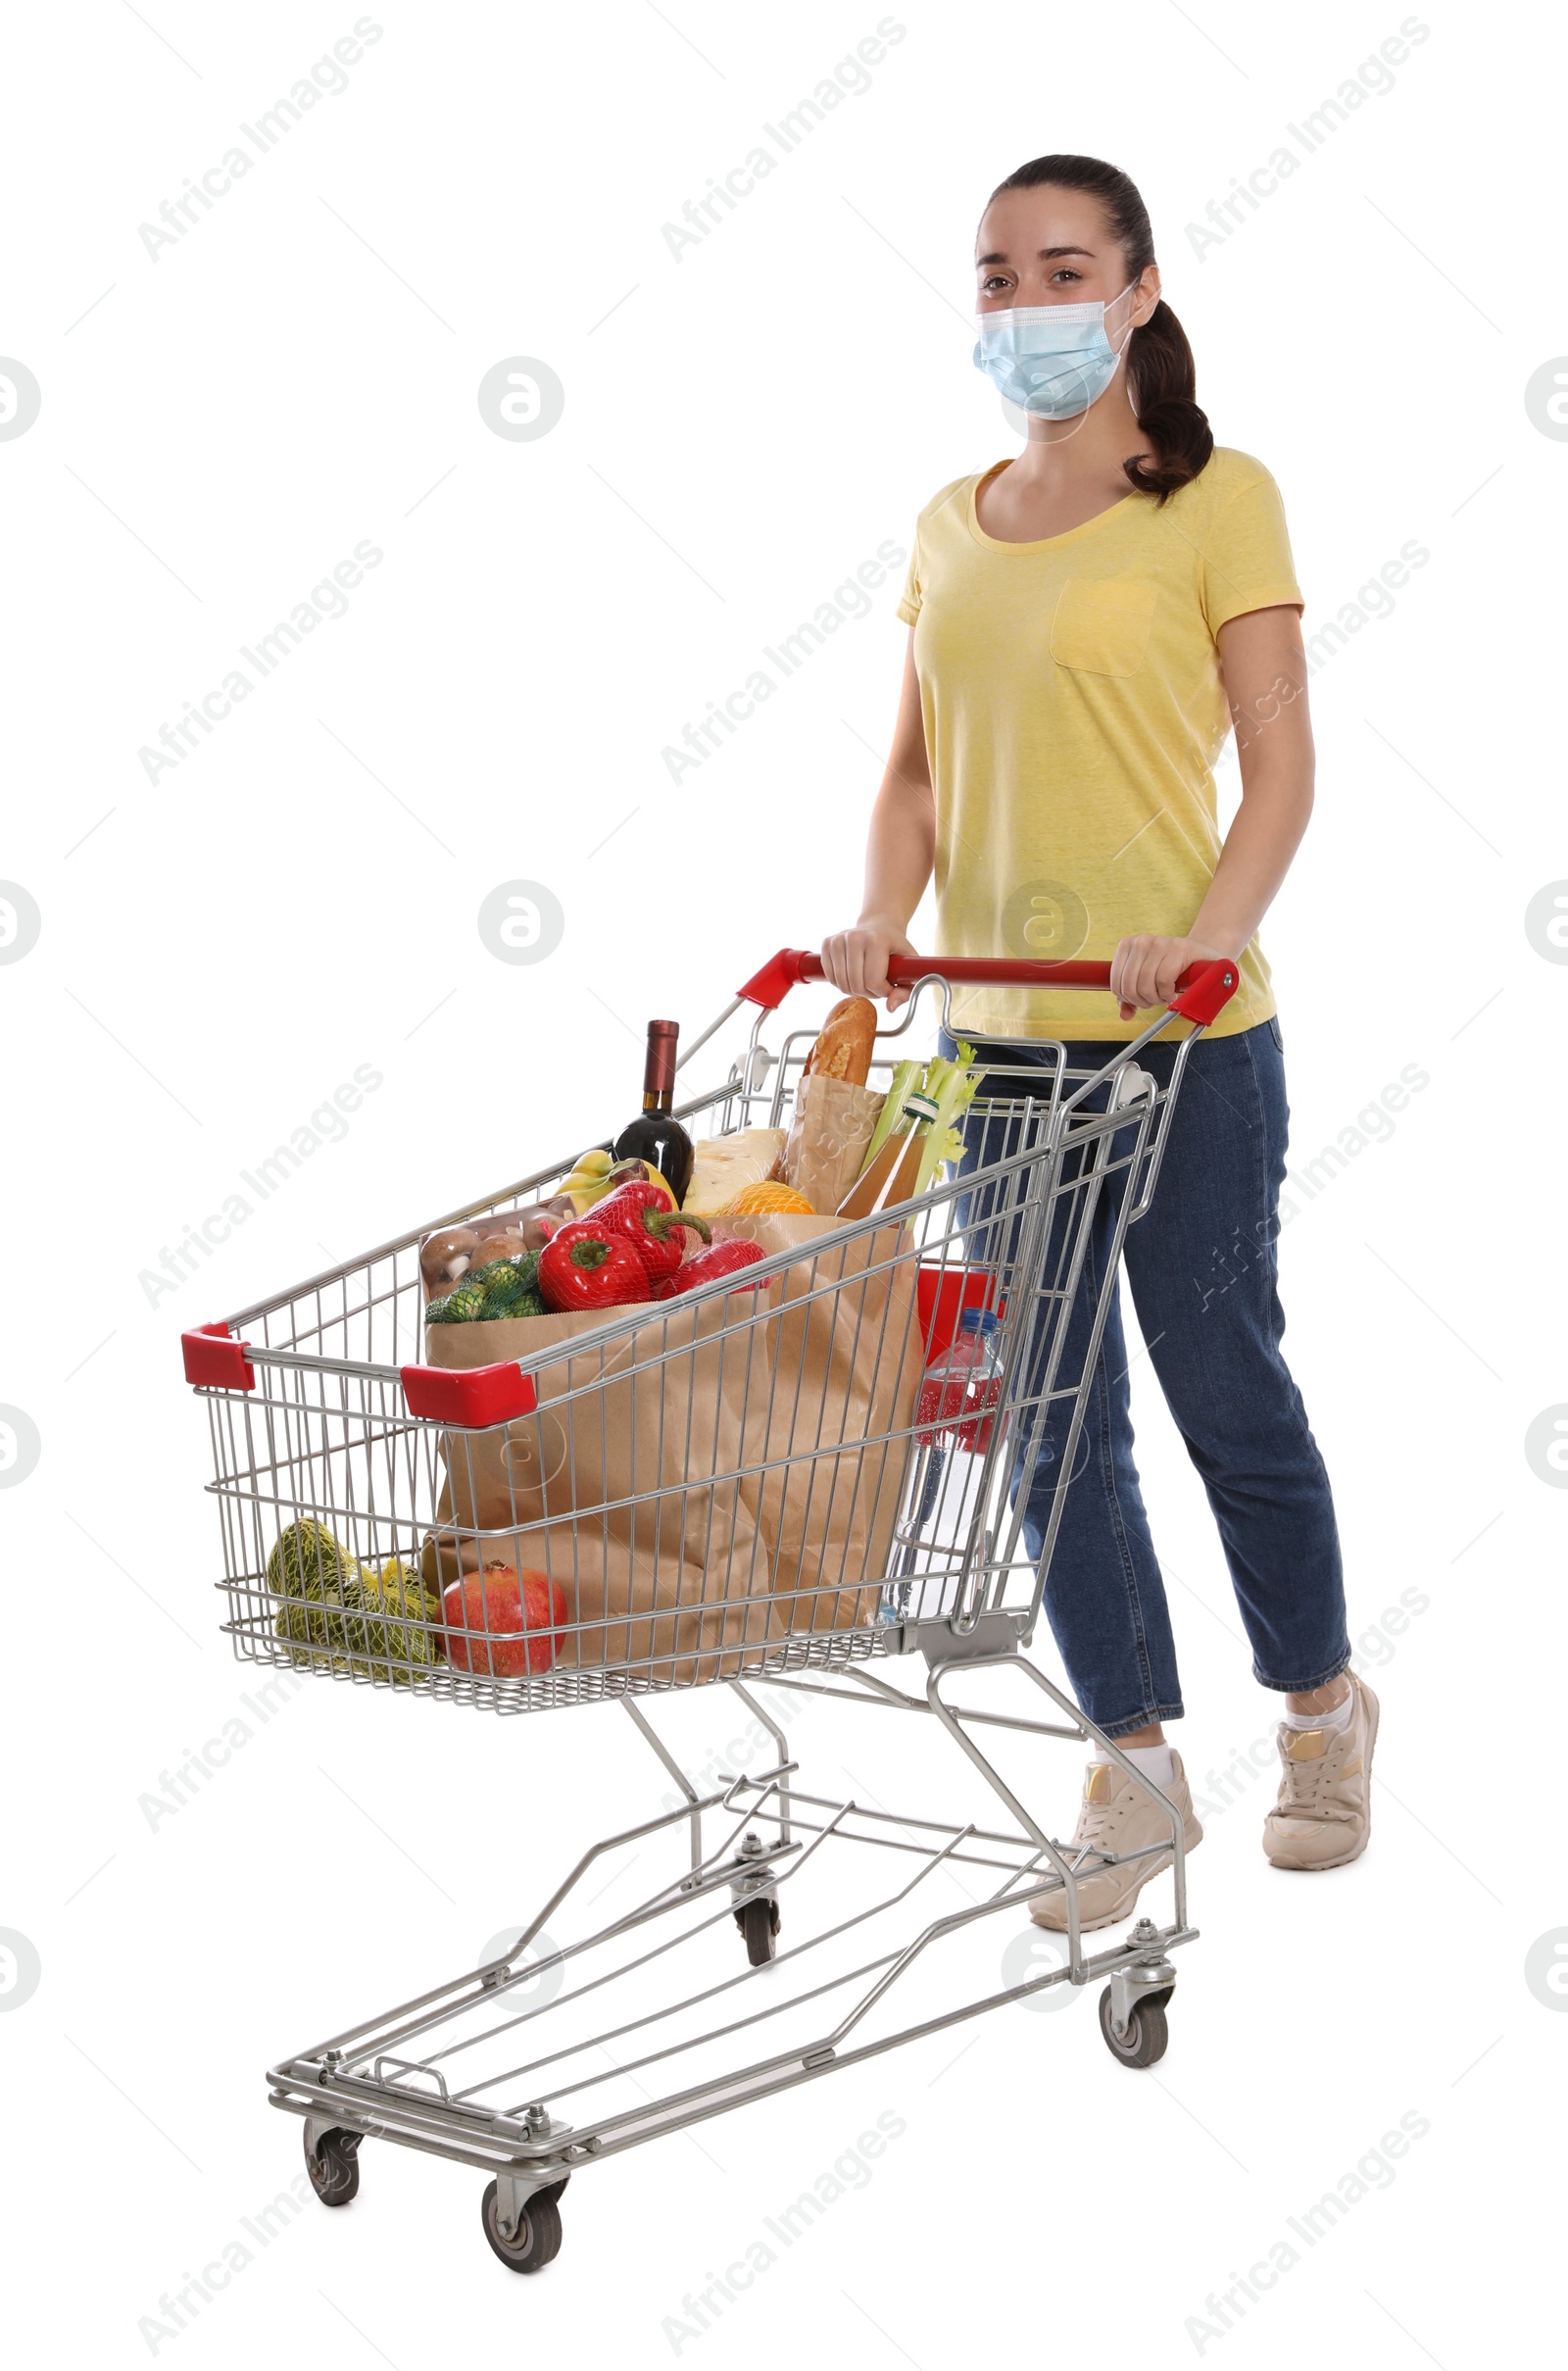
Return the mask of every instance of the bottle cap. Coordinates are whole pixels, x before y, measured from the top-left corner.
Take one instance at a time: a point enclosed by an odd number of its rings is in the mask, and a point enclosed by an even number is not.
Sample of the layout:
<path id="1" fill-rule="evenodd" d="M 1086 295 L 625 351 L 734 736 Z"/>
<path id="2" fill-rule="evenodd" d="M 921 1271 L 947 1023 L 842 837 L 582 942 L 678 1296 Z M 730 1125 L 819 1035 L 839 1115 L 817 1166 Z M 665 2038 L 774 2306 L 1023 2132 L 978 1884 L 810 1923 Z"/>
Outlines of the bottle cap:
<path id="1" fill-rule="evenodd" d="M 935 1100 L 919 1094 L 911 1094 L 906 1098 L 903 1108 L 905 1113 L 914 1115 L 921 1120 L 934 1121 L 939 1114 L 939 1107 Z"/>
<path id="2" fill-rule="evenodd" d="M 978 1333 L 983 1337 L 988 1337 L 1000 1326 L 1000 1318 L 995 1310 L 966 1307 L 959 1312 L 959 1329 L 968 1334 Z"/>
<path id="3" fill-rule="evenodd" d="M 644 1090 L 648 1094 L 670 1092 L 674 1086 L 679 1024 L 673 1020 L 656 1019 L 648 1023 Z"/>

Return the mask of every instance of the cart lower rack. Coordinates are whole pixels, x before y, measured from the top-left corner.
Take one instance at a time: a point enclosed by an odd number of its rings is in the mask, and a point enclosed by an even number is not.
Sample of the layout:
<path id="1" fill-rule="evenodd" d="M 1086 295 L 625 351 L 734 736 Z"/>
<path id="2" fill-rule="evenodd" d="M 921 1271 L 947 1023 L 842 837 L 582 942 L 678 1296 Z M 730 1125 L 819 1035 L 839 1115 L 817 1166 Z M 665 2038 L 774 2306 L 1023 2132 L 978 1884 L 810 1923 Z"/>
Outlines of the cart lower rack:
<path id="1" fill-rule="evenodd" d="M 187 1377 L 208 1401 L 225 1551 L 226 1628 L 241 1658 L 515 1714 L 613 1697 L 675 1783 L 680 1803 L 593 1845 L 502 1954 L 271 2067 L 270 2102 L 302 2118 L 309 2175 L 328 2206 L 354 2198 L 363 2140 L 380 2138 L 486 2171 L 482 2223 L 493 2250 L 514 2271 L 538 2271 L 560 2248 L 562 2193 L 577 2168 L 1054 1986 L 1101 1982 L 1101 2030 L 1119 2062 L 1147 2067 L 1164 2051 L 1175 1949 L 1190 1942 L 1182 1819 L 1162 1795 L 1170 1838 L 1119 1857 L 1172 1870 L 1173 1916 L 1086 1951 L 1079 1886 L 1118 1857 L 1056 1840 L 1000 1765 L 1001 1743 L 1092 1742 L 1139 1785 L 1157 1793 L 1028 1658 L 1125 1233 L 1152 1197 L 1192 1042 L 1235 990 L 1234 964 L 1200 965 L 1167 1011 L 1089 1075 L 1053 1061 L 987 1069 L 959 1170 L 890 1213 L 760 1228 L 761 1263 L 671 1301 L 557 1323 L 541 1349 L 490 1358 L 470 1345 L 519 1328 L 424 1326 L 417 1248 L 428 1226 L 184 1341 Z M 959 1749 L 995 1806 L 984 1820 L 932 1820 L 806 1784 L 777 1713 L 799 1697 L 923 1716 Z M 715 1134 L 787 1121 L 811 1031 L 763 1049 L 762 1022 L 817 961 L 786 950 L 741 991 L 759 1014 L 723 1085 L 680 1109 Z M 723 1773 L 699 1795 L 650 1716 L 657 1697 L 726 1685 L 771 1741 L 768 1767 Z M 895 970 L 917 994 L 876 1050 L 888 1072 L 930 986 L 948 1023 L 954 979 L 1106 987 L 1108 965 L 910 962 Z M 986 1392 L 959 1414 L 929 1382 L 966 1305 L 990 1310 Z M 1043 1966 L 995 1949 L 1045 1897 L 1056 1897 L 1065 1957 Z M 433 1224 L 474 1230 L 567 1174 L 568 1161 Z M 495 1568 L 544 1594 L 524 1632 L 491 1617 Z M 1136 1059 L 1175 1018 L 1188 1026 L 1153 1074 Z M 898 1686 L 887 1666 L 913 1653 L 924 1683 Z"/>

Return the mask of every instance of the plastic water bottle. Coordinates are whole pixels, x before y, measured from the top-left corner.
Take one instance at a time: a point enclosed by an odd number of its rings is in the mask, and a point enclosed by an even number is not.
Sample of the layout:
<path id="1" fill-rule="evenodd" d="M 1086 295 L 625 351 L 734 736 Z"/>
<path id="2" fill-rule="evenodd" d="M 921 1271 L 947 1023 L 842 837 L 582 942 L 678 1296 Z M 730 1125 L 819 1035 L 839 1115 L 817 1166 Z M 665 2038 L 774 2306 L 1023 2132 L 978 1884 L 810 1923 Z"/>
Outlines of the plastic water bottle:
<path id="1" fill-rule="evenodd" d="M 979 1478 L 1002 1398 L 1004 1377 L 996 1311 L 970 1307 L 961 1310 L 957 1333 L 950 1349 L 924 1371 L 916 1403 L 915 1438 L 926 1458 L 921 1494 L 913 1520 L 914 1540 L 905 1554 L 904 1577 L 887 1591 L 882 1618 L 895 1621 L 915 1614 L 932 1619 L 956 1598 L 960 1555 L 976 1513 Z"/>
<path id="2" fill-rule="evenodd" d="M 979 1457 L 984 1456 L 992 1435 L 995 1410 L 1000 1403 L 1003 1377 L 1000 1346 L 995 1342 L 1001 1321 L 994 1310 L 969 1307 L 960 1310 L 957 1333 L 948 1352 L 924 1370 L 916 1406 L 916 1439 L 924 1446 L 948 1439 L 957 1451 Z"/>

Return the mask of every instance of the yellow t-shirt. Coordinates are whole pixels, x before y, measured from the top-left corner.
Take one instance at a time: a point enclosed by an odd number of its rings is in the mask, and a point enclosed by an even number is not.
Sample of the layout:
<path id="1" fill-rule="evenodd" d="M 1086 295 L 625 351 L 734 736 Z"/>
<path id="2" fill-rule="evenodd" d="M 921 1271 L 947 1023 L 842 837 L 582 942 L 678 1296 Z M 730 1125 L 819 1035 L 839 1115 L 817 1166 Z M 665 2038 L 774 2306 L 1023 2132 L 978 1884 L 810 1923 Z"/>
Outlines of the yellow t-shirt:
<path id="1" fill-rule="evenodd" d="M 939 954 L 1107 960 L 1125 934 L 1188 934 L 1221 853 L 1212 768 L 1229 727 L 1215 635 L 1230 618 L 1270 605 L 1301 606 L 1279 493 L 1268 471 L 1244 453 L 1217 448 L 1205 469 L 1164 504 L 1134 491 L 1081 527 L 1022 545 L 995 540 L 977 523 L 976 488 L 1005 464 L 947 485 L 921 513 L 899 617 L 910 623 L 936 802 Z M 1152 1016 L 1122 1023 L 1108 993 L 956 989 L 953 1013 L 969 1035 L 1127 1039 Z M 1213 1027 L 1219 1036 L 1249 1029 L 1275 1012 L 1268 971 L 1255 937 L 1243 955 L 1241 986 Z"/>

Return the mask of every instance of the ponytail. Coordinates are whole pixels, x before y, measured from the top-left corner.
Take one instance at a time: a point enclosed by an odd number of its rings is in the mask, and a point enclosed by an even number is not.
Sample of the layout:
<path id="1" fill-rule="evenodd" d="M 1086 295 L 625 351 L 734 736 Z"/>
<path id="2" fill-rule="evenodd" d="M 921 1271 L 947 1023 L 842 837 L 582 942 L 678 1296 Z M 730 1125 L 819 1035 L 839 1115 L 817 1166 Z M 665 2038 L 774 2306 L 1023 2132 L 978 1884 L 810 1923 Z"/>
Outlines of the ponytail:
<path id="1" fill-rule="evenodd" d="M 1189 341 L 1170 306 L 1161 299 L 1148 321 L 1132 333 L 1127 354 L 1128 384 L 1140 430 L 1152 448 L 1152 461 L 1135 457 L 1123 462 L 1124 472 L 1135 488 L 1158 495 L 1160 502 L 1200 473 L 1213 453 L 1214 441 L 1207 418 L 1196 401 L 1196 370 Z"/>
<path id="2" fill-rule="evenodd" d="M 1131 334 L 1126 355 L 1128 389 L 1141 432 L 1152 451 L 1151 460 L 1136 455 L 1123 462 L 1124 472 L 1135 489 L 1155 495 L 1160 503 L 1200 473 L 1213 453 L 1213 436 L 1206 417 L 1196 401 L 1196 370 L 1189 342 L 1173 310 L 1161 298 L 1150 320 Z M 1154 259 L 1152 225 L 1139 190 L 1125 173 L 1097 159 L 1055 154 L 1031 161 L 1006 177 L 996 192 L 1047 185 L 1083 191 L 1101 200 L 1112 235 L 1124 254 L 1125 285 L 1136 281 Z"/>

